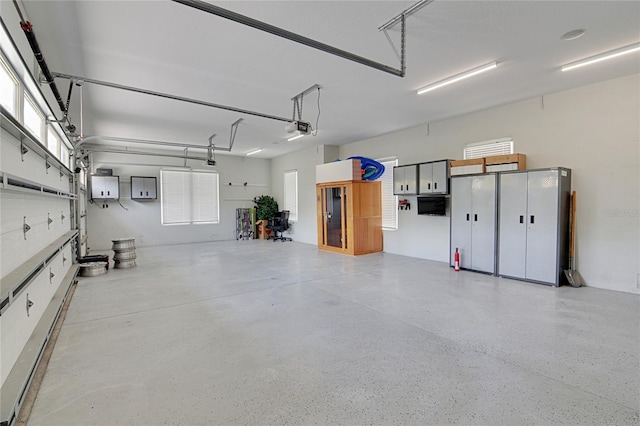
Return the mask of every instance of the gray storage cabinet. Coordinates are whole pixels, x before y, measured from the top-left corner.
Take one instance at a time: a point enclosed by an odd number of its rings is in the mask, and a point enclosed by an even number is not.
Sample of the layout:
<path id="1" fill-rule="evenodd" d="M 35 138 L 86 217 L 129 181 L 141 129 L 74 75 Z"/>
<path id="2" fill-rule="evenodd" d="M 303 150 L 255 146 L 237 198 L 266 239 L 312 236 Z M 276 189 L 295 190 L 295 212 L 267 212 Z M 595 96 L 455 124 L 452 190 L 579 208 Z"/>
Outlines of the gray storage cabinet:
<path id="1" fill-rule="evenodd" d="M 136 200 L 154 200 L 157 198 L 156 181 L 156 177 L 149 177 L 131 176 L 131 199 Z"/>
<path id="2" fill-rule="evenodd" d="M 557 286 L 559 286 L 568 265 L 568 239 L 569 205 L 571 182 L 571 170 L 563 168 L 548 169 L 516 172 L 500 172 L 499 209 L 498 275 Z"/>
<path id="3" fill-rule="evenodd" d="M 449 174 L 449 160 L 443 160 L 441 161 L 424 163 L 418 164 L 418 173 L 419 179 L 418 192 L 420 195 L 441 194 L 448 194 L 449 190 L 448 186 Z"/>
<path id="4" fill-rule="evenodd" d="M 111 199 L 119 199 L 119 176 L 97 176 L 93 175 L 95 176 L 91 176 L 91 199 L 102 199 L 106 200 Z"/>
<path id="5" fill-rule="evenodd" d="M 393 170 L 394 184 L 394 195 L 417 195 L 417 164 L 412 165 L 400 166 L 395 166 Z"/>
<path id="6" fill-rule="evenodd" d="M 497 229 L 497 178 L 495 174 L 484 174 L 481 175 L 455 176 L 451 178 L 451 248 L 450 263 L 453 267 L 454 255 L 457 247 L 460 254 L 461 268 L 495 274 Z"/>

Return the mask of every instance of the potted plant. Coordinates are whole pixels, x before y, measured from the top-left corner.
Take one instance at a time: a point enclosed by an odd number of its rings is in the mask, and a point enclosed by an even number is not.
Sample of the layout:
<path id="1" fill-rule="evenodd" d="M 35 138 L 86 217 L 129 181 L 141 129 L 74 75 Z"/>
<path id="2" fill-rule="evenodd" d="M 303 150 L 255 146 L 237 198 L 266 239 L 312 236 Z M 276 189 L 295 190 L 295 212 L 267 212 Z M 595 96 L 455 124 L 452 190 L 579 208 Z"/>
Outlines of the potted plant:
<path id="1" fill-rule="evenodd" d="M 257 220 L 256 225 L 258 238 L 263 239 L 267 238 L 271 231 L 272 230 L 266 228 L 269 219 L 275 216 L 278 211 L 278 205 L 274 198 L 268 195 L 262 195 L 254 198 L 254 202 L 256 205 L 256 214 Z"/>

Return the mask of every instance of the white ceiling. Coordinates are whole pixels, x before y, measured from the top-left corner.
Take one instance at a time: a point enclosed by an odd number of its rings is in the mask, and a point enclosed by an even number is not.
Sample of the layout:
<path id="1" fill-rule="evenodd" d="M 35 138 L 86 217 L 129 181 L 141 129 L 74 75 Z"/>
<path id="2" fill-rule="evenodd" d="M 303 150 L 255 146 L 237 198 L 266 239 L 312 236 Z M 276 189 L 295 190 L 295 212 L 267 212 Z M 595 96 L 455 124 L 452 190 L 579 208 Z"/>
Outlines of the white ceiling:
<path id="1" fill-rule="evenodd" d="M 210 134 L 217 133 L 215 144 L 228 147 L 231 123 L 243 117 L 231 154 L 244 155 L 255 148 L 265 148 L 255 157 L 270 158 L 317 144 L 339 145 L 465 113 L 640 72 L 640 54 L 562 74 L 560 65 L 640 41 L 640 1 L 435 1 L 407 18 L 407 73 L 403 79 L 171 1 L 84 1 L 23 1 L 23 5 L 51 70 L 288 118 L 294 114 L 291 98 L 314 84 L 322 85 L 317 136 L 286 142 L 285 122 L 272 120 L 89 84 L 84 84 L 84 135 L 149 139 L 206 145 Z M 400 64 L 388 40 L 378 27 L 416 2 L 412 1 L 233 1 L 214 4 L 399 69 Z M 421 86 L 495 60 L 499 62 L 498 69 L 418 97 L 415 91 Z M 315 127 L 318 111 L 316 92 L 305 97 L 302 117 Z M 562 41 L 561 35 L 577 28 L 586 28 L 586 34 L 575 41 Z M 79 98 L 75 95 L 71 108 L 78 125 Z M 399 47 L 399 25 L 388 32 Z M 57 78 L 62 94 L 66 95 L 68 81 Z"/>

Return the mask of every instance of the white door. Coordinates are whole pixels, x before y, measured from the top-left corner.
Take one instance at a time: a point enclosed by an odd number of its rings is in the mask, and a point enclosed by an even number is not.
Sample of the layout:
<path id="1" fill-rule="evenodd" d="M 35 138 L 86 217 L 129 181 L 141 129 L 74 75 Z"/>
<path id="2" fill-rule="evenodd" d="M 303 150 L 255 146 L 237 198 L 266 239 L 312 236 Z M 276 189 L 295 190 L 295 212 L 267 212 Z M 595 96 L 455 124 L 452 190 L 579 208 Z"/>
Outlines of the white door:
<path id="1" fill-rule="evenodd" d="M 404 180 L 405 186 L 404 194 L 413 195 L 417 194 L 417 189 L 418 191 L 417 185 L 418 181 L 417 180 L 417 168 L 416 164 L 411 166 L 405 166 Z"/>
<path id="2" fill-rule="evenodd" d="M 119 199 L 119 180 L 118 176 L 105 176 L 105 198 L 114 199 Z"/>
<path id="3" fill-rule="evenodd" d="M 557 254 L 558 250 L 558 189 L 559 183 L 557 170 L 528 172 L 528 196 L 526 262 L 526 279 L 553 284 L 557 282 L 558 278 Z"/>
<path id="4" fill-rule="evenodd" d="M 472 178 L 468 177 L 457 177 L 452 179 L 451 198 L 450 214 L 451 216 L 451 251 L 450 262 L 453 267 L 455 249 L 459 249 L 461 267 L 471 269 L 471 215 L 472 211 L 471 182 Z"/>
<path id="5" fill-rule="evenodd" d="M 419 187 L 418 189 L 420 194 L 429 194 L 433 192 L 433 163 L 424 163 L 419 165 Z"/>
<path id="6" fill-rule="evenodd" d="M 157 198 L 156 187 L 156 178 L 154 177 L 146 177 L 145 180 L 144 186 L 144 190 L 145 198 L 151 199 L 155 199 Z"/>
<path id="7" fill-rule="evenodd" d="M 433 168 L 432 191 L 433 193 L 437 193 L 446 194 L 447 190 L 448 161 L 440 161 L 432 164 Z"/>
<path id="8" fill-rule="evenodd" d="M 145 198 L 144 194 L 145 192 L 145 182 L 146 178 L 142 177 L 131 177 L 131 198 L 136 199 Z"/>
<path id="9" fill-rule="evenodd" d="M 495 273 L 496 217 L 496 176 L 495 174 L 480 176 L 474 176 L 472 183 L 472 214 L 471 221 L 472 225 L 471 238 L 471 269 L 484 272 Z"/>
<path id="10" fill-rule="evenodd" d="M 498 271 L 499 275 L 525 279 L 526 273 L 527 205 L 527 187 L 528 177 L 527 173 L 505 173 L 500 175 L 499 220 L 499 244 L 498 248 L 499 254 Z"/>

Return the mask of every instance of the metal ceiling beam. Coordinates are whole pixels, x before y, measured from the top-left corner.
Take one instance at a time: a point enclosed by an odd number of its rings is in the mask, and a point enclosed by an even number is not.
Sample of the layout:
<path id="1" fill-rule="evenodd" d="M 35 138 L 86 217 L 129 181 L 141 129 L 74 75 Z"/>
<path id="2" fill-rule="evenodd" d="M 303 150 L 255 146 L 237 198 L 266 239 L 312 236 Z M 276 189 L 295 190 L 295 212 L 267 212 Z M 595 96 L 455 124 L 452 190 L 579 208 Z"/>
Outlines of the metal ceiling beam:
<path id="1" fill-rule="evenodd" d="M 257 20 L 231 11 L 199 0 L 172 0 L 175 2 L 209 13 L 231 20 L 236 22 L 289 40 L 297 43 L 305 45 L 366 66 L 401 77 L 405 76 L 404 63 L 400 70 L 384 64 L 383 64 L 309 38 Z"/>
<path id="2" fill-rule="evenodd" d="M 205 150 L 210 147 L 207 145 L 200 145 L 171 142 L 137 139 L 103 136 L 96 135 L 92 136 L 86 137 L 78 141 L 78 143 L 74 146 L 77 148 L 87 142 L 103 140 L 104 141 L 110 141 L 123 142 L 137 144 L 148 144 L 153 145 L 175 147 L 184 148 L 201 149 Z"/>
<path id="3" fill-rule="evenodd" d="M 79 81 L 123 90 L 175 100 L 214 108 L 222 109 L 235 112 L 259 117 L 278 121 L 291 122 L 291 119 L 262 113 L 238 108 L 219 104 L 212 103 L 200 100 L 143 89 L 109 82 L 86 78 L 87 77 L 76 76 L 55 72 L 50 73 L 56 78 L 60 78 Z"/>
<path id="4" fill-rule="evenodd" d="M 405 18 L 416 12 L 422 8 L 422 7 L 426 6 L 435 0 L 421 0 L 416 3 L 405 10 L 378 28 L 379 32 L 387 29 L 402 21 L 403 17 Z"/>

